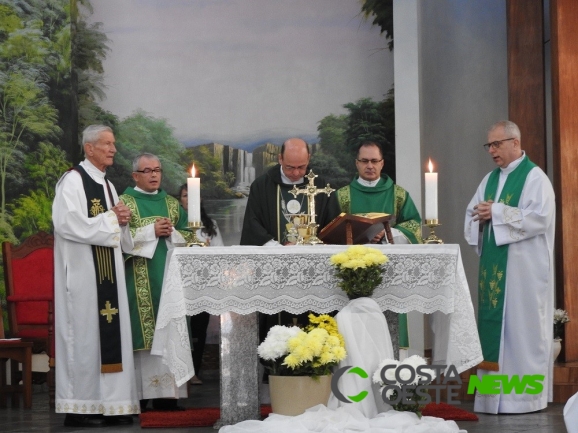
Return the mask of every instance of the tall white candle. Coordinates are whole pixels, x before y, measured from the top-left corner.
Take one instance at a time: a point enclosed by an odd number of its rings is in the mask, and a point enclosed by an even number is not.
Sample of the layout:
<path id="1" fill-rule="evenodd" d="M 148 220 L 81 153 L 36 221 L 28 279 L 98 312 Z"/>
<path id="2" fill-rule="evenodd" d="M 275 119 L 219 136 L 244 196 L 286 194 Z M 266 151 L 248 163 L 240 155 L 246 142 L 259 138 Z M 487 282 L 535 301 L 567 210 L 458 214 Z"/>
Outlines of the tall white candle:
<path id="1" fill-rule="evenodd" d="M 429 163 L 429 173 L 425 173 L 425 219 L 430 220 L 438 220 L 438 173 L 433 172 L 433 165 L 430 158 Z"/>
<path id="2" fill-rule="evenodd" d="M 193 164 L 191 171 L 192 177 L 187 179 L 188 205 L 188 221 L 192 222 L 201 223 L 200 210 L 200 178 L 195 177 L 195 169 Z"/>

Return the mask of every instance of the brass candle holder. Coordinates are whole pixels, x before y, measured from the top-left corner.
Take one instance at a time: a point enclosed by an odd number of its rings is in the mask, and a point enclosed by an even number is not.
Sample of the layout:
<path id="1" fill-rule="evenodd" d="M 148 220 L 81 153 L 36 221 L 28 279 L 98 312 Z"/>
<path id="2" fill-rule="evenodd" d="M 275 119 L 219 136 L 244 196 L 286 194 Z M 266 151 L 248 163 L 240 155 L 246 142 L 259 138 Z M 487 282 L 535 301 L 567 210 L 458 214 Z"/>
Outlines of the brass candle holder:
<path id="1" fill-rule="evenodd" d="M 187 247 L 191 247 L 196 246 L 204 247 L 207 246 L 206 243 L 199 240 L 196 234 L 197 230 L 203 228 L 202 222 L 198 221 L 199 222 L 188 222 L 188 231 L 192 232 L 192 241 L 187 243 Z"/>
<path id="2" fill-rule="evenodd" d="M 423 239 L 424 244 L 443 244 L 443 240 L 442 240 L 435 235 L 435 227 L 437 227 L 441 225 L 438 219 L 426 219 L 425 221 L 425 225 L 430 229 L 430 233 L 428 237 Z"/>

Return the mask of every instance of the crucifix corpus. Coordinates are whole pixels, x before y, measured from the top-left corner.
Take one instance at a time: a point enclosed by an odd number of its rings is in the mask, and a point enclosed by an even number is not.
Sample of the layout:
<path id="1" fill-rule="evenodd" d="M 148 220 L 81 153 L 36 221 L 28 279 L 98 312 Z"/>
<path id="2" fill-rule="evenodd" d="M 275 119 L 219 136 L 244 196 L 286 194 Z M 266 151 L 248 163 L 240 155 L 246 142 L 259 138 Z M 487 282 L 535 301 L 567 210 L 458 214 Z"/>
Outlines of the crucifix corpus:
<path id="1" fill-rule="evenodd" d="M 306 241 L 301 239 L 296 244 L 309 244 L 307 245 L 324 244 L 317 236 L 317 230 L 320 225 L 316 223 L 315 202 L 315 196 L 321 193 L 327 194 L 329 196 L 335 190 L 329 186 L 329 182 L 325 188 L 317 188 L 314 184 L 314 180 L 317 176 L 311 170 L 307 176 L 308 180 L 308 185 L 306 185 L 302 188 L 298 189 L 294 184 L 293 188 L 289 191 L 296 199 L 299 194 L 307 195 L 308 199 L 309 217 L 309 222 L 307 226 L 308 232 L 310 236 Z"/>

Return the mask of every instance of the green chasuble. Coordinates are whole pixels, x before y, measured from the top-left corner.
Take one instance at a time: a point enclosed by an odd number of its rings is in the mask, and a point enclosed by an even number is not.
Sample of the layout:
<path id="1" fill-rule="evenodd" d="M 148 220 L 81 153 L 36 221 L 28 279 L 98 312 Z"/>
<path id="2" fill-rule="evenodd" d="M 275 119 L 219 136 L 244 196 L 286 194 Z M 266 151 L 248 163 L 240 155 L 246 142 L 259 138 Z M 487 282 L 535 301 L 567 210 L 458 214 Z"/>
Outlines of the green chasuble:
<path id="1" fill-rule="evenodd" d="M 413 244 L 422 243 L 421 230 L 421 218 L 417 209 L 410 196 L 403 188 L 396 184 L 387 175 L 383 175 L 375 187 L 369 187 L 359 184 L 357 175 L 349 185 L 339 189 L 337 193 L 339 202 L 342 212 L 354 214 L 361 213 L 375 212 L 393 214 L 396 218 L 390 222 L 392 228 L 400 230 L 408 239 Z"/>
<path id="2" fill-rule="evenodd" d="M 499 371 L 499 354 L 502 331 L 508 257 L 509 244 L 497 246 L 491 223 L 487 223 L 482 226 L 483 232 L 482 254 L 480 258 L 478 293 L 478 326 L 484 361 L 477 367 L 491 371 Z M 501 169 L 497 167 L 489 176 L 484 193 L 485 202 L 490 200 L 513 207 L 517 207 L 529 172 L 537 166 L 526 157 L 520 163 L 507 177 L 499 197 L 495 197 L 498 188 Z"/>
<path id="3" fill-rule="evenodd" d="M 166 238 L 159 238 L 152 259 L 125 254 L 126 279 L 132 328 L 133 350 L 149 350 L 152 344 L 162 287 L 167 250 Z M 188 227 L 188 220 L 186 211 L 182 208 L 177 200 L 162 190 L 158 190 L 158 194 L 144 194 L 129 186 L 119 198 L 131 209 L 130 231 L 137 247 L 139 240 L 135 237 L 137 229 L 154 224 L 157 218 L 169 217 L 173 225 L 188 241 L 192 233 L 180 230 Z"/>
<path id="4" fill-rule="evenodd" d="M 383 175 L 374 187 L 365 186 L 359 183 L 357 175 L 350 184 L 337 191 L 339 202 L 342 212 L 353 214 L 375 212 L 391 214 L 395 217 L 390 223 L 391 227 L 397 229 L 403 233 L 412 244 L 422 243 L 421 228 L 421 217 L 410 196 L 403 188 L 395 184 L 389 176 Z M 404 348 L 409 347 L 409 340 L 406 314 L 399 314 L 399 347 Z"/>

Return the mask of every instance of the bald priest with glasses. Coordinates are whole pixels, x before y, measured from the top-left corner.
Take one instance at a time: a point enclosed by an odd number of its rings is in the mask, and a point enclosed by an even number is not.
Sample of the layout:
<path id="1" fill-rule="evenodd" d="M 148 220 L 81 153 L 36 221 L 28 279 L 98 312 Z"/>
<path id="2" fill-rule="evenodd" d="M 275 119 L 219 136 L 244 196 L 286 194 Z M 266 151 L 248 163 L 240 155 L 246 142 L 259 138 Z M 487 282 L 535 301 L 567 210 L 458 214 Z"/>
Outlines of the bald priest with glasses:
<path id="1" fill-rule="evenodd" d="M 478 326 L 484 360 L 478 367 L 478 377 L 492 374 L 523 377 L 527 375 L 544 375 L 540 392 L 524 393 L 476 394 L 474 408 L 475 412 L 498 413 L 526 413 L 544 409 L 552 398 L 552 382 L 553 360 L 552 355 L 554 296 L 553 252 L 555 224 L 555 195 L 550 181 L 544 172 L 530 160 L 522 149 L 520 129 L 512 121 L 501 121 L 489 127 L 488 142 L 484 146 L 497 167 L 485 176 L 467 208 L 465 219 L 465 238 L 480 256 L 478 292 Z"/>

